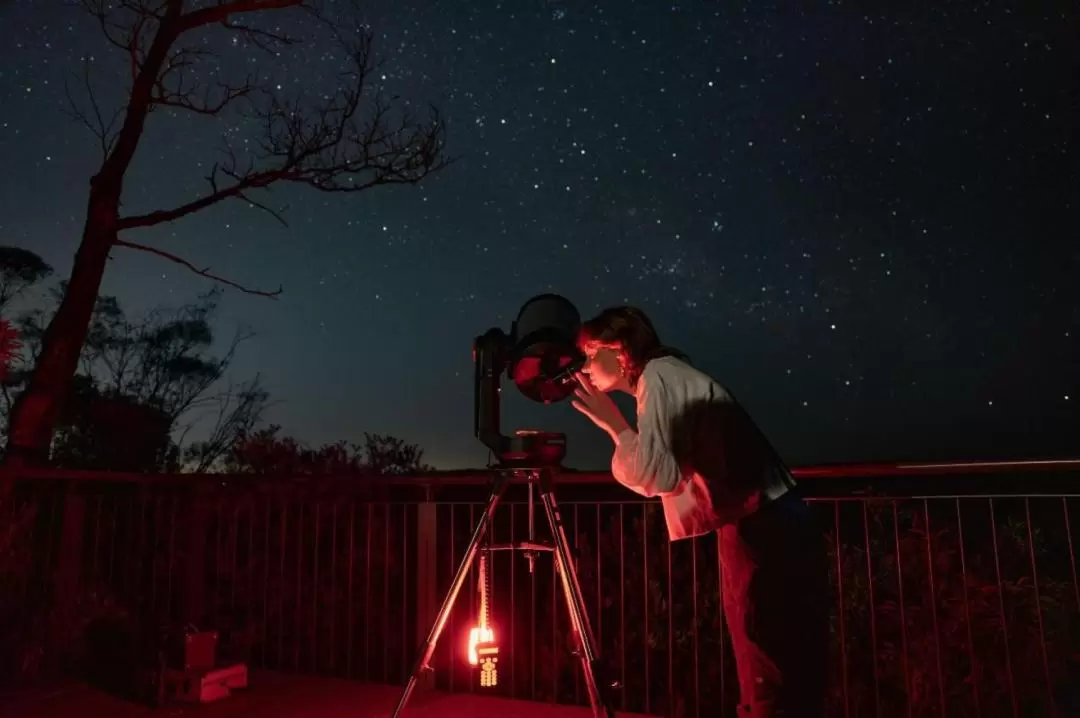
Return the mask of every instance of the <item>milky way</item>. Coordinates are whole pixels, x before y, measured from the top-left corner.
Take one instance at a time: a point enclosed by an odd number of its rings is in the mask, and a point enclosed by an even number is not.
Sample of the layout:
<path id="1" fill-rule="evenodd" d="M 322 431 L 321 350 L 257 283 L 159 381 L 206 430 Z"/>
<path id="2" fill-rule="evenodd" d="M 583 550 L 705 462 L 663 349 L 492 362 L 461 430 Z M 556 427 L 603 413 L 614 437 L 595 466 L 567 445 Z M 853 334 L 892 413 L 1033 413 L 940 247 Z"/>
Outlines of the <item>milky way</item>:
<path id="1" fill-rule="evenodd" d="M 585 315 L 608 303 L 636 303 L 652 314 L 665 342 L 680 347 L 740 397 L 791 463 L 897 459 L 1072 455 L 1080 419 L 1080 250 L 1076 241 L 1080 182 L 1080 47 L 1074 3 L 959 3 L 866 10 L 850 2 L 754 3 L 744 9 L 701 2 L 380 2 L 363 3 L 383 63 L 375 77 L 385 92 L 416 109 L 433 103 L 447 120 L 451 166 L 420 184 L 340 196 L 281 186 L 269 198 L 287 208 L 288 227 L 239 200 L 131 236 L 250 286 L 285 289 L 278 301 L 228 292 L 218 326 L 224 338 L 243 323 L 256 331 L 231 368 L 236 379 L 261 373 L 277 402 L 266 417 L 309 443 L 358 438 L 365 431 L 396 434 L 423 445 L 431 462 L 444 467 L 483 464 L 484 450 L 472 436 L 471 339 L 491 326 L 506 327 L 532 294 L 554 290 L 572 299 Z M 0 3 L 6 42 L 0 50 L 0 153 L 6 168 L 0 202 L 0 241 L 34 249 L 66 277 L 79 240 L 88 184 L 101 154 L 92 136 L 65 114 L 65 79 L 75 91 L 87 56 L 104 102 L 122 100 L 123 60 L 88 16 L 56 0 Z M 134 214 L 180 204 L 201 194 L 222 133 L 238 149 L 257 138 L 241 122 L 162 110 L 154 114 L 125 188 L 124 209 Z M 193 38 L 223 59 L 213 66 L 221 73 L 255 71 L 285 92 L 331 93 L 343 58 L 324 41 L 298 45 L 275 63 L 223 28 Z M 209 282 L 157 257 L 116 249 L 102 289 L 134 309 L 193 299 Z M 505 425 L 567 431 L 571 466 L 604 466 L 610 449 L 607 439 L 567 406 L 531 406 L 506 391 Z M 310 40 L 317 31 L 303 14 L 274 12 L 256 22 Z"/>

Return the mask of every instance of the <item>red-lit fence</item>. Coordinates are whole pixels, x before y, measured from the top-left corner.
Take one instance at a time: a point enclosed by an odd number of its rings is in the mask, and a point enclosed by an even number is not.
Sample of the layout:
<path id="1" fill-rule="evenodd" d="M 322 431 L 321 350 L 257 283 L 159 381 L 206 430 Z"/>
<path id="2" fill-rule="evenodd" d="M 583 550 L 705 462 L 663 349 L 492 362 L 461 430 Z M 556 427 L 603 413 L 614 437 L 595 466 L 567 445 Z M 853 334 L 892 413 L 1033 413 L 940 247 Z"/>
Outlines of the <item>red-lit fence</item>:
<path id="1" fill-rule="evenodd" d="M 394 683 L 404 682 L 487 497 L 484 475 L 365 480 L 145 477 L 55 472 L 18 476 L 14 502 L 0 508 L 5 525 L 21 520 L 27 528 L 0 563 L 0 615 L 7 675 L 26 670 L 58 643 L 76 652 L 100 625 L 131 628 L 132 650 L 161 626 L 192 623 L 222 632 L 222 651 L 268 668 Z M 796 473 L 826 530 L 835 596 L 830 716 L 990 716 L 1077 715 L 1080 597 L 1073 531 L 1080 531 L 1080 461 L 995 464 L 868 466 L 800 470 Z M 737 684 L 722 619 L 715 537 L 668 543 L 659 504 L 642 501 L 601 474 L 564 476 L 558 494 L 593 627 L 610 673 L 624 683 L 618 699 L 626 710 L 672 716 L 733 715 Z M 494 692 L 516 698 L 584 704 L 588 701 L 569 639 L 568 621 L 549 553 L 539 556 L 533 574 L 523 556 L 495 551 L 492 566 L 492 621 L 501 650 L 500 681 Z M 435 685 L 451 691 L 482 690 L 465 658 L 466 640 L 476 608 L 475 581 L 469 581 L 433 657 Z M 521 487 L 512 487 L 495 519 L 493 541 L 503 543 L 527 538 L 528 512 Z M 547 526 L 537 505 L 537 536 L 546 541 Z"/>

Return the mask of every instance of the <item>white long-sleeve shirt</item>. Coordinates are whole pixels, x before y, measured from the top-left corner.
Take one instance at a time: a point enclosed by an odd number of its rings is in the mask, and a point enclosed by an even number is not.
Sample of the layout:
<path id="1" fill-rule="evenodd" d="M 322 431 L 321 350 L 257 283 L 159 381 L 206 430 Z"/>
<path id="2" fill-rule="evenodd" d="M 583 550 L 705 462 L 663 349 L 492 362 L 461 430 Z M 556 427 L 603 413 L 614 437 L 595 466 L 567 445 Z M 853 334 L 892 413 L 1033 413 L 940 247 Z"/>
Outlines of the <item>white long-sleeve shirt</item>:
<path id="1" fill-rule="evenodd" d="M 660 357 L 647 363 L 636 385 L 637 428 L 624 430 L 617 438 L 611 467 L 615 480 L 644 497 L 660 497 L 671 541 L 707 533 L 750 513 L 761 504 L 780 497 L 795 484 L 791 474 L 753 422 L 731 394 L 709 376 L 675 357 Z"/>

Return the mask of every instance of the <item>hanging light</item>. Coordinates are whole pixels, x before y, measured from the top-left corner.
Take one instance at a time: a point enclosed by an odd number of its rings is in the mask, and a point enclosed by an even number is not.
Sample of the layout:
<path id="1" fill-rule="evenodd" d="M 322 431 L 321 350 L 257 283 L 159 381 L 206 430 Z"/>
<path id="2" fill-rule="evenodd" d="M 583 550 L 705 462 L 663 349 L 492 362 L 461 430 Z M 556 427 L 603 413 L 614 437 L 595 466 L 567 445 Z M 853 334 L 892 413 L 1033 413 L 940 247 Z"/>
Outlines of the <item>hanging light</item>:
<path id="1" fill-rule="evenodd" d="M 477 626 L 472 628 L 469 633 L 468 650 L 469 664 L 480 667 L 480 687 L 494 687 L 497 683 L 497 668 L 499 648 L 495 641 L 494 631 L 489 624 L 489 604 L 490 576 L 487 561 L 487 551 L 481 551 L 479 555 L 479 589 L 480 607 Z"/>

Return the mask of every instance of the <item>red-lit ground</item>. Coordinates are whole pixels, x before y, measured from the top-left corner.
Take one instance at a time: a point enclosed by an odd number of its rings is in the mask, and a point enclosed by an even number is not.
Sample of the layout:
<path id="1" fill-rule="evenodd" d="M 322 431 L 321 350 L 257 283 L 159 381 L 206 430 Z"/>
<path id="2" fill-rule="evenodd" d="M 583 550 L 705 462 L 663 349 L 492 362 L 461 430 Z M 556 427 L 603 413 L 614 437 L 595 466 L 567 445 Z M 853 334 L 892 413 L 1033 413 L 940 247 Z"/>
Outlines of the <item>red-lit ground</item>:
<path id="1" fill-rule="evenodd" d="M 4 718 L 138 718 L 188 716 L 203 718 L 384 718 L 390 716 L 402 691 L 398 686 L 359 683 L 336 679 L 297 676 L 267 672 L 257 672 L 252 674 L 250 687 L 215 703 L 198 706 L 171 704 L 157 710 L 126 702 L 81 684 L 0 695 L 0 715 Z M 417 691 L 410 700 L 402 718 L 591 718 L 590 709 L 463 694 Z M 619 712 L 619 718 L 633 718 L 634 714 Z"/>

